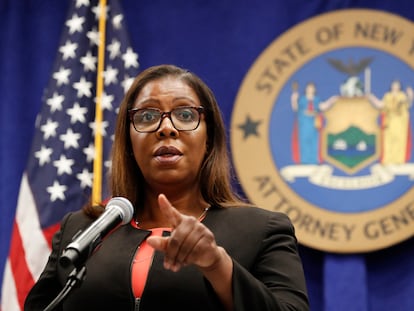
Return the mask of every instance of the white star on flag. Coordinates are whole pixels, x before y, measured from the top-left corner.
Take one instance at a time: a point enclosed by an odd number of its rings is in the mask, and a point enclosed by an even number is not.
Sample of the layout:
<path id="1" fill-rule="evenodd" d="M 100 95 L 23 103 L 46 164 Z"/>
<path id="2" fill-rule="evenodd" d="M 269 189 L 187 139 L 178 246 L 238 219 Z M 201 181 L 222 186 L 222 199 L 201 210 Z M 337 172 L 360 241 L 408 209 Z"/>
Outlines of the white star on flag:
<path id="1" fill-rule="evenodd" d="M 71 73 L 71 70 L 67 68 L 66 70 L 64 67 L 60 67 L 58 71 L 53 74 L 53 78 L 56 79 L 57 86 L 66 85 L 69 83 L 69 77 Z"/>
<path id="2" fill-rule="evenodd" d="M 75 122 L 85 123 L 86 119 L 85 114 L 86 116 L 87 111 L 88 111 L 86 107 L 81 107 L 78 102 L 75 102 L 72 108 L 68 108 L 67 110 L 67 114 L 71 117 L 70 120 L 71 124 L 77 123 Z"/>
<path id="3" fill-rule="evenodd" d="M 60 200 L 62 201 L 65 200 L 65 196 L 64 193 L 67 189 L 67 187 L 68 186 L 59 184 L 59 182 L 55 180 L 52 186 L 47 187 L 47 191 L 50 195 L 50 201 L 53 202 L 59 199 Z"/>
<path id="4" fill-rule="evenodd" d="M 41 126 L 41 130 L 43 133 L 44 140 L 46 140 L 50 138 L 51 137 L 55 137 L 56 135 L 56 131 L 59 125 L 58 124 L 56 121 L 52 121 L 51 119 L 48 119 L 46 123 L 47 124 L 45 124 Z"/>
<path id="5" fill-rule="evenodd" d="M 84 24 L 85 19 L 84 17 L 80 17 L 76 14 L 75 14 L 71 17 L 73 18 L 69 20 L 65 23 L 69 28 L 69 33 L 72 34 L 76 32 L 81 32 L 83 28 L 82 27 L 83 22 Z"/>

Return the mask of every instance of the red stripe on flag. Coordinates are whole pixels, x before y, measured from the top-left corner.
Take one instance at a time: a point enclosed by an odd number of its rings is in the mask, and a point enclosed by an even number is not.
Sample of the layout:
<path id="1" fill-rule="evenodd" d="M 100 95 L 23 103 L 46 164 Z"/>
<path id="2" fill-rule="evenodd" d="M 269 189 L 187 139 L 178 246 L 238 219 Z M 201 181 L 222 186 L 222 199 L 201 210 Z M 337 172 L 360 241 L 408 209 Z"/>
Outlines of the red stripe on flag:
<path id="1" fill-rule="evenodd" d="M 25 251 L 23 246 L 19 228 L 17 223 L 15 221 L 14 223 L 11 243 L 10 252 L 10 263 L 13 276 L 16 281 L 16 288 L 17 298 L 20 306 L 23 311 L 24 301 L 28 293 L 33 286 L 34 285 L 34 281 L 30 271 L 29 271 L 25 256 Z"/>

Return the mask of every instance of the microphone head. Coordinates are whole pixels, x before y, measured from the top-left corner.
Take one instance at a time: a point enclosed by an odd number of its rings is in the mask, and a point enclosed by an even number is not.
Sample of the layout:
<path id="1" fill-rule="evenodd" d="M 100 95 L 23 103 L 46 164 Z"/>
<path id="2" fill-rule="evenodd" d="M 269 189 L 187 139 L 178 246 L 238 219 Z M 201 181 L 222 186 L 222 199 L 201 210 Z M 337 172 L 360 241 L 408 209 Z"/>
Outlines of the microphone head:
<path id="1" fill-rule="evenodd" d="M 114 208 L 117 209 L 122 220 L 122 224 L 126 224 L 130 222 L 133 216 L 134 209 L 130 201 L 127 199 L 123 197 L 112 197 L 107 204 L 105 209 L 110 209 Z"/>

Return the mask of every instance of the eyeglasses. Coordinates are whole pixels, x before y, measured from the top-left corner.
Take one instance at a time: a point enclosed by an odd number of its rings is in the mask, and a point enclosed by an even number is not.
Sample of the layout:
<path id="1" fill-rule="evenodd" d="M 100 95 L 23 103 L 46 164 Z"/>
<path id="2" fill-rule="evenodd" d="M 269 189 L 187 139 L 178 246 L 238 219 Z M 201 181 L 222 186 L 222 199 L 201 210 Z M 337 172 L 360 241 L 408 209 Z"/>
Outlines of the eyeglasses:
<path id="1" fill-rule="evenodd" d="M 129 118 L 137 132 L 144 133 L 148 133 L 157 131 L 160 128 L 162 120 L 166 117 L 170 119 L 175 129 L 179 131 L 191 131 L 196 129 L 200 123 L 200 116 L 204 111 L 204 107 L 195 107 L 183 106 L 181 107 L 177 107 L 168 112 L 164 112 L 155 108 L 135 108 L 128 110 Z"/>

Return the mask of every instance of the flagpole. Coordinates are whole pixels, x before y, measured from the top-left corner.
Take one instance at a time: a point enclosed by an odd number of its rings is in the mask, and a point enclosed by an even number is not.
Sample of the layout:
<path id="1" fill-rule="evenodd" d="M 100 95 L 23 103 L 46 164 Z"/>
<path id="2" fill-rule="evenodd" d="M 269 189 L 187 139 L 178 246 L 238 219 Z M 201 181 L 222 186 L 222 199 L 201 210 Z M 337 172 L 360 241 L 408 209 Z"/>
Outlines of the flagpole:
<path id="1" fill-rule="evenodd" d="M 102 168 L 103 146 L 102 126 L 103 118 L 103 114 L 101 102 L 102 102 L 103 86 L 103 79 L 105 51 L 106 14 L 106 0 L 100 0 L 99 34 L 98 57 L 97 75 L 96 92 L 96 101 L 95 124 L 96 125 L 94 142 L 95 146 L 95 156 L 93 164 L 93 174 L 92 197 L 92 204 L 97 205 L 102 201 Z"/>

